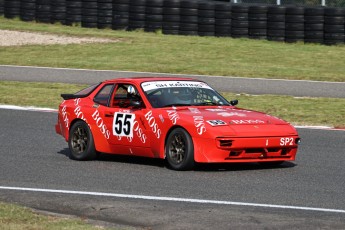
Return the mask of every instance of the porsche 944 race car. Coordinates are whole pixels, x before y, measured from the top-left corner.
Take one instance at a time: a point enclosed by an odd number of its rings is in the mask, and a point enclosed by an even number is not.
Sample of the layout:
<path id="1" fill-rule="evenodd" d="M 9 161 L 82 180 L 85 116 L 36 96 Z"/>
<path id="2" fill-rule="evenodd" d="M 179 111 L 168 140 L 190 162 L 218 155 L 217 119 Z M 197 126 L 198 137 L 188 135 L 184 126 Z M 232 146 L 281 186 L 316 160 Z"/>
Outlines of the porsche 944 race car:
<path id="1" fill-rule="evenodd" d="M 236 107 L 238 101 L 234 100 L 229 102 L 207 84 L 201 81 L 187 78 L 158 77 L 152 78 L 142 77 L 140 78 L 125 78 L 109 80 L 93 85 L 74 94 L 62 94 L 64 101 L 59 105 L 58 119 L 55 129 L 68 143 L 71 159 L 80 160 L 90 160 L 96 158 L 99 153 L 131 155 L 165 159 L 169 167 L 175 170 L 188 170 L 193 168 L 195 162 L 204 163 L 216 163 L 253 162 L 279 164 L 285 161 L 294 161 L 300 139 L 296 130 L 292 125 L 280 119 L 263 113 Z"/>

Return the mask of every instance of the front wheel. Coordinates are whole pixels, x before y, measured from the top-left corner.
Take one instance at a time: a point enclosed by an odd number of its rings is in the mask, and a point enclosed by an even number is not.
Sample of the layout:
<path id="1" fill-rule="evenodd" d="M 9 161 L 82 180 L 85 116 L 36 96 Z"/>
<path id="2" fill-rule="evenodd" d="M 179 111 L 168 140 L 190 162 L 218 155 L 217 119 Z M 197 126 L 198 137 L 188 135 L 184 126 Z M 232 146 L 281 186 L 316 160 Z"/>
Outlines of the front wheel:
<path id="1" fill-rule="evenodd" d="M 175 128 L 169 135 L 166 141 L 165 150 L 166 159 L 169 167 L 175 170 L 191 170 L 194 166 L 194 147 L 193 142 L 191 137 L 187 131 L 181 128 Z"/>
<path id="2" fill-rule="evenodd" d="M 77 122 L 73 124 L 70 130 L 69 138 L 68 142 L 70 151 L 70 158 L 76 160 L 91 160 L 95 159 L 97 155 L 95 150 L 93 137 L 89 127 L 88 126 L 85 122 L 81 121 L 77 121 Z"/>

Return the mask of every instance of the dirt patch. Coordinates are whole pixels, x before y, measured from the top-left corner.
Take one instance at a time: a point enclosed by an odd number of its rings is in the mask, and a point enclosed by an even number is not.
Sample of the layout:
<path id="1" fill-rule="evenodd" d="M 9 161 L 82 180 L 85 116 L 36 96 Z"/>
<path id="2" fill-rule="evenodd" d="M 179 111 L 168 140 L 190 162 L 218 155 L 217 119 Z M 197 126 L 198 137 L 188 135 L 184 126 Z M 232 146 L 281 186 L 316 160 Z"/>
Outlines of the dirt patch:
<path id="1" fill-rule="evenodd" d="M 10 46 L 33 45 L 39 45 L 62 44 L 71 44 L 94 43 L 102 43 L 117 42 L 117 40 L 108 39 L 94 38 L 84 38 L 67 36 L 48 34 L 29 32 L 25 32 L 5 30 L 0 30 L 0 46 Z"/>

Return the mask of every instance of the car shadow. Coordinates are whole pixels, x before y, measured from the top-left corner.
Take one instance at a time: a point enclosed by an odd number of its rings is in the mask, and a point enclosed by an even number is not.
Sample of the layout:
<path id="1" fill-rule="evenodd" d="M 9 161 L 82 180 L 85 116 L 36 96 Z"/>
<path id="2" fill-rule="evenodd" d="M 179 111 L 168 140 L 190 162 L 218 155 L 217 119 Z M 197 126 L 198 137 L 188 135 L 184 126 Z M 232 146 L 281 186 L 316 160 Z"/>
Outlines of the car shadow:
<path id="1" fill-rule="evenodd" d="M 209 163 L 211 164 L 205 163 L 196 163 L 195 168 L 194 166 L 194 171 L 202 171 L 206 172 L 208 171 L 212 172 L 221 171 L 242 171 L 257 170 L 278 169 L 291 168 L 296 166 L 296 164 L 291 162 L 286 161 L 280 165 L 264 165 L 257 163 Z M 122 155 L 108 154 L 102 153 L 97 157 L 96 161 L 113 162 L 126 163 L 131 164 L 144 165 L 162 168 L 169 168 L 165 160 L 161 159 L 135 156 Z M 70 152 L 68 148 L 65 148 L 57 153 L 65 156 L 69 158 Z"/>
<path id="2" fill-rule="evenodd" d="M 278 169 L 291 168 L 296 166 L 296 164 L 291 162 L 285 162 L 279 165 L 264 165 L 257 163 L 214 163 L 208 164 L 204 163 L 202 164 L 198 163 L 195 168 L 195 171 L 213 171 L 211 172 L 218 171 L 242 171 L 257 170 Z"/>

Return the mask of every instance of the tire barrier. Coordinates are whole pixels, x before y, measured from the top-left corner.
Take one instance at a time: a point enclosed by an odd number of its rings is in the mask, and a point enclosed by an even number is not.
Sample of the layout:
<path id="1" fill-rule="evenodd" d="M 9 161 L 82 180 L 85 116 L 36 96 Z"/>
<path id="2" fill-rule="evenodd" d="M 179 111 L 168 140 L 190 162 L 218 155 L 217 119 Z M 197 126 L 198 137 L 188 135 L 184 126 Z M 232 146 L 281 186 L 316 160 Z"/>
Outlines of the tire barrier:
<path id="1" fill-rule="evenodd" d="M 66 0 L 66 25 L 68 25 L 81 24 L 82 16 L 82 1 L 80 0 L 79 1 L 75 0 Z"/>
<path id="2" fill-rule="evenodd" d="M 20 6 L 20 19 L 23 21 L 35 21 L 36 17 L 36 0 L 22 0 Z"/>
<path id="3" fill-rule="evenodd" d="M 102 29 L 108 28 L 112 28 L 112 21 L 113 15 L 112 4 L 112 0 L 98 0 L 97 6 L 98 8 L 98 13 L 97 24 L 97 28 Z"/>
<path id="4" fill-rule="evenodd" d="M 162 32 L 164 34 L 174 35 L 178 35 L 179 34 L 180 14 L 180 1 L 178 0 L 164 0 L 163 5 L 163 9 L 162 14 L 163 12 Z"/>
<path id="5" fill-rule="evenodd" d="M 112 29 L 117 30 L 124 30 L 128 29 L 129 23 L 129 15 L 130 1 L 128 0 L 118 0 L 113 2 L 113 12 Z"/>
<path id="6" fill-rule="evenodd" d="M 4 0 L 4 13 L 5 17 L 10 19 L 12 18 L 19 17 L 20 15 L 20 5 L 21 1 L 19 0 Z"/>
<path id="7" fill-rule="evenodd" d="M 37 22 L 46 23 L 51 23 L 51 0 L 36 0 L 36 20 Z"/>
<path id="8" fill-rule="evenodd" d="M 79 25 L 83 27 L 104 29 L 109 28 L 116 30 L 133 30 L 142 29 L 148 32 L 153 32 L 161 30 L 163 34 L 178 35 L 230 37 L 235 38 L 266 39 L 270 41 L 317 43 L 331 45 L 344 44 L 345 38 L 345 8 L 262 5 L 232 4 L 226 1 L 196 0 L 0 0 L 0 14 L 10 19 L 19 17 L 22 21 L 35 21 L 45 23 L 60 23 L 66 25 Z"/>
<path id="9" fill-rule="evenodd" d="M 251 6 L 250 5 L 248 13 L 249 12 L 248 16 L 249 22 L 248 26 L 249 30 L 249 38 L 256 39 L 267 39 L 267 17 L 268 7 L 264 5 L 260 5 L 258 6 Z"/>
<path id="10" fill-rule="evenodd" d="M 0 16 L 4 15 L 4 0 L 0 0 Z"/>
<path id="11" fill-rule="evenodd" d="M 286 15 L 286 9 L 285 7 L 277 6 L 272 6 L 268 8 L 267 13 L 267 40 L 272 41 L 285 41 L 285 31 L 286 27 L 285 26 L 286 18 L 285 13 Z"/>
<path id="12" fill-rule="evenodd" d="M 234 38 L 248 38 L 249 36 L 249 17 L 248 13 L 249 9 L 249 6 L 245 5 L 234 5 L 232 6 L 231 17 L 231 36 Z"/>

